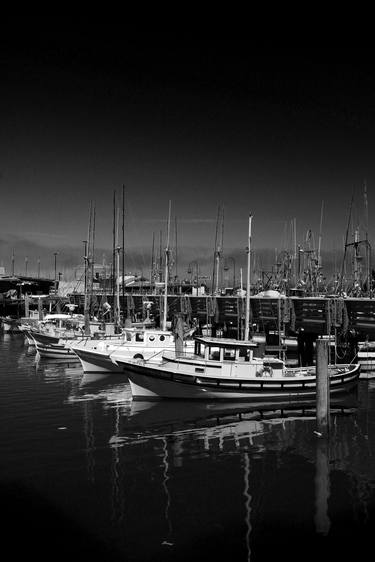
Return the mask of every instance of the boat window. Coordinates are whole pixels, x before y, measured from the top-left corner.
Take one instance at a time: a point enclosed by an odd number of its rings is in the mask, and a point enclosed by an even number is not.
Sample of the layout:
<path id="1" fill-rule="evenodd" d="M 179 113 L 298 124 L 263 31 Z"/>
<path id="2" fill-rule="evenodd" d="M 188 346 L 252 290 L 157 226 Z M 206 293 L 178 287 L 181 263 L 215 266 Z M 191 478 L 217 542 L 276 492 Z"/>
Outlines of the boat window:
<path id="1" fill-rule="evenodd" d="M 164 341 L 165 340 L 165 336 L 163 335 L 161 335 L 159 339 L 161 340 L 159 341 Z"/>
<path id="2" fill-rule="evenodd" d="M 224 349 L 224 360 L 233 361 L 235 360 L 235 350 L 231 349 L 230 350 L 226 349 Z"/>
<path id="3" fill-rule="evenodd" d="M 210 359 L 215 360 L 220 360 L 220 351 L 218 350 L 211 350 L 210 357 Z"/>
<path id="4" fill-rule="evenodd" d="M 151 342 L 155 341 L 155 336 L 151 335 L 149 337 L 149 341 Z"/>
<path id="5" fill-rule="evenodd" d="M 126 341 L 130 342 L 132 339 L 132 337 L 130 333 L 128 331 L 126 334 Z"/>
<path id="6" fill-rule="evenodd" d="M 142 333 L 138 333 L 140 334 L 136 334 L 136 341 L 139 342 L 143 342 L 144 340 L 144 334 Z"/>

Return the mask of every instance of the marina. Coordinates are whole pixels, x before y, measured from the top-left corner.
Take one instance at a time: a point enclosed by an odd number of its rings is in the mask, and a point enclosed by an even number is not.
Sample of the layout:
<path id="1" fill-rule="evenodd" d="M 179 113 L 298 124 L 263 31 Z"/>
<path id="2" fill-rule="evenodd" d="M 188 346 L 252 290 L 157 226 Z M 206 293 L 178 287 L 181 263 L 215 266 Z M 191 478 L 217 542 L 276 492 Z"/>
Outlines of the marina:
<path id="1" fill-rule="evenodd" d="M 20 559 L 32 550 L 40 560 L 75 558 L 86 560 L 189 560 L 193 558 L 215 560 L 249 560 L 277 558 L 282 560 L 313 559 L 324 556 L 338 556 L 343 560 L 352 560 L 360 543 L 362 549 L 370 548 L 375 512 L 375 388 L 373 380 L 360 380 L 357 391 L 331 403 L 331 427 L 329 440 L 316 438 L 315 402 L 266 404 L 238 403 L 136 402 L 132 400 L 129 382 L 123 375 L 84 374 L 79 364 L 71 364 L 37 357 L 35 351 L 24 345 L 23 335 L 1 333 L 0 399 L 2 452 L 0 466 L 1 497 L 3 509 L 7 516 L 3 524 L 4 535 L 12 545 L 14 557 Z M 17 539 L 21 527 L 23 540 Z"/>
<path id="2" fill-rule="evenodd" d="M 199 41 L 192 37 L 129 37 L 123 22 L 52 18 L 5 19 L 1 35 L 0 374 L 0 494 L 4 559 L 43 562 L 311 562 L 353 562 L 372 552 L 375 520 L 375 275 L 373 243 L 375 75 L 373 62 L 365 49 L 259 49 L 244 40 Z"/>

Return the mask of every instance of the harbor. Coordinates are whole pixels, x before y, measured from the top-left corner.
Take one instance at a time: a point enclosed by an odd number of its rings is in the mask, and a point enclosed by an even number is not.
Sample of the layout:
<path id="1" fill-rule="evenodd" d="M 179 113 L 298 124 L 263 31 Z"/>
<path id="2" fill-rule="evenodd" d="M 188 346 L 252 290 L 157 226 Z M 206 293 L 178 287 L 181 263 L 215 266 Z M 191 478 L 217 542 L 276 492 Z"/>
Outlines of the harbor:
<path id="1" fill-rule="evenodd" d="M 0 338 L 0 383 L 2 460 L 0 470 L 2 504 L 7 515 L 3 529 L 17 560 L 35 550 L 41 560 L 75 557 L 85 560 L 190 560 L 194 557 L 226 561 L 229 556 L 241 560 L 278 558 L 282 560 L 313 559 L 323 556 L 338 556 L 343 560 L 352 560 L 360 544 L 363 549 L 370 547 L 374 519 L 375 395 L 374 381 L 361 380 L 356 393 L 339 403 L 332 401 L 330 438 L 324 441 L 316 437 L 315 403 L 270 405 L 238 404 L 144 403 L 132 401 L 129 383 L 120 375 L 84 375 L 79 365 L 36 358 L 35 352 L 25 346 L 22 334 L 2 334 Z M 21 527 L 23 540 L 17 539 Z"/>
<path id="2" fill-rule="evenodd" d="M 365 49 L 259 49 L 244 40 L 197 40 L 192 36 L 130 38 L 123 22 L 29 18 L 5 21 L 1 38 L 0 295 L 0 495 L 5 558 L 17 561 L 142 562 L 289 562 L 352 561 L 371 550 L 375 515 L 375 346 L 374 185 L 375 71 Z"/>

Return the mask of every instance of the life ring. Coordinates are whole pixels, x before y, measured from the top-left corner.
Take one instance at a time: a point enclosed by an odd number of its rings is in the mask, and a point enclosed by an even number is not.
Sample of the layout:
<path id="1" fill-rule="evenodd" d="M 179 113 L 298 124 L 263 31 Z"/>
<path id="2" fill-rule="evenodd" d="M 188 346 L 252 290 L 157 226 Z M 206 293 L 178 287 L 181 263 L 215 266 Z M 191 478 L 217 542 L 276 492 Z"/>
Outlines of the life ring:
<path id="1" fill-rule="evenodd" d="M 262 375 L 265 376 L 272 377 L 273 375 L 273 370 L 271 366 L 264 366 Z"/>
<path id="2" fill-rule="evenodd" d="M 142 354 L 136 353 L 133 358 L 135 362 L 135 363 L 140 364 L 144 364 L 144 358 Z"/>

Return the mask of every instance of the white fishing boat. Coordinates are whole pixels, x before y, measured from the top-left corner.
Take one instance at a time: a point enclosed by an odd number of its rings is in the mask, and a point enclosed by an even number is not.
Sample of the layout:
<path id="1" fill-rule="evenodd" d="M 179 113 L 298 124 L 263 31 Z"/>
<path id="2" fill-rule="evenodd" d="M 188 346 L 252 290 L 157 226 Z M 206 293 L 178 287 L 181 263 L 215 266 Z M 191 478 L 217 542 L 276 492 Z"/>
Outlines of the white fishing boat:
<path id="1" fill-rule="evenodd" d="M 158 330 L 150 328 L 142 330 L 136 329 L 124 329 L 123 335 L 115 340 L 105 340 L 83 339 L 80 341 L 69 342 L 70 348 L 77 356 L 81 362 L 84 373 L 103 373 L 122 372 L 122 368 L 118 367 L 112 359 L 129 359 L 140 360 L 149 359 L 155 357 L 161 358 L 160 352 L 175 349 L 175 336 L 171 331 L 165 330 Z M 192 352 L 194 349 L 194 341 L 186 339 L 183 342 L 183 350 Z"/>
<path id="2" fill-rule="evenodd" d="M 367 378 L 365 379 L 375 378 L 375 341 L 363 341 L 358 343 L 358 350 L 357 354 L 358 362 L 361 367 L 361 374 L 360 378 Z"/>
<path id="3" fill-rule="evenodd" d="M 127 360 L 117 357 L 112 359 L 126 374 L 130 382 L 133 399 L 138 400 L 168 399 L 231 400 L 280 400 L 316 397 L 316 367 L 287 368 L 281 359 L 270 357 L 258 358 L 253 355 L 254 346 L 253 342 L 218 338 L 195 337 L 196 347 L 195 354 L 171 352 L 161 352 L 161 359 L 156 357 L 141 361 Z M 334 394 L 351 390 L 358 383 L 360 368 L 358 364 L 351 365 L 329 365 L 330 392 Z"/>
<path id="4" fill-rule="evenodd" d="M 78 361 L 78 358 L 71 348 L 69 342 L 77 338 L 73 336 L 60 337 L 37 331 L 30 330 L 26 332 L 28 336 L 33 339 L 36 350 L 40 357 L 59 359 L 63 359 L 71 361 Z"/>

